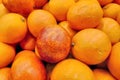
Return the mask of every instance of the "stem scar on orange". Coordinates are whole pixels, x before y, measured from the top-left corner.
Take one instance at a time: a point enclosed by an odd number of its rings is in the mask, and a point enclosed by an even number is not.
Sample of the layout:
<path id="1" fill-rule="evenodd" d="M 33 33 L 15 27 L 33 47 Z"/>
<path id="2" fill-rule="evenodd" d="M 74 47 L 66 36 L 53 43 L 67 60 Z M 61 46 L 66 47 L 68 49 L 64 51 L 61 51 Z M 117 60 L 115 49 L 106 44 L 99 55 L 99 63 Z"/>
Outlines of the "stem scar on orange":
<path id="1" fill-rule="evenodd" d="M 103 32 L 97 29 L 95 29 L 89 28 L 91 29 L 86 29 L 82 30 L 75 34 L 75 35 L 72 39 L 72 45 L 73 45 L 72 49 L 72 53 L 75 58 L 85 63 L 90 65 L 94 65 L 102 62 L 108 57 L 111 50 L 111 42 L 107 35 Z"/>

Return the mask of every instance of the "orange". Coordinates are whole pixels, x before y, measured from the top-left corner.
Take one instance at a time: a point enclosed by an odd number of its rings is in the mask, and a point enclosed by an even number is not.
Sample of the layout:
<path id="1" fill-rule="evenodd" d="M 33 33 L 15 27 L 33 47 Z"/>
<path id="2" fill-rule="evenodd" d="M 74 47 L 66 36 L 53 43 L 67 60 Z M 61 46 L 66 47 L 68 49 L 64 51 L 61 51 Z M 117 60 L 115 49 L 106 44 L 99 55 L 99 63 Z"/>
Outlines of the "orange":
<path id="1" fill-rule="evenodd" d="M 58 25 L 51 25 L 49 26 L 44 28 L 39 32 L 39 36 L 37 38 L 37 42 L 36 42 L 38 53 L 40 54 L 40 58 L 45 61 L 49 63 L 56 63 L 66 58 L 68 55 L 70 51 L 71 39 L 67 32 L 62 28 Z"/>
<path id="2" fill-rule="evenodd" d="M 0 17 L 8 13 L 9 12 L 1 2 L 0 5 Z"/>
<path id="3" fill-rule="evenodd" d="M 43 5 L 49 1 L 47 0 L 3 0 L 3 3 L 6 8 L 10 11 L 13 12 L 18 13 L 26 17 L 28 16 L 30 12 L 37 8 L 39 8 L 43 6 L 45 6 Z"/>
<path id="4" fill-rule="evenodd" d="M 11 68 L 11 72 L 13 80 L 46 80 L 46 72 L 45 68 L 43 64 L 38 58 L 35 54 L 34 52 L 28 50 L 25 50 L 21 51 L 17 54 L 13 63 L 12 64 Z"/>
<path id="5" fill-rule="evenodd" d="M 114 75 L 112 76 L 114 76 L 119 80 L 120 80 L 120 70 L 119 72 L 120 64 L 120 42 L 119 42 L 115 44 L 114 44 L 112 48 L 111 53 L 108 59 L 108 63 L 107 63 L 109 71 Z"/>
<path id="6" fill-rule="evenodd" d="M 23 38 L 24 40 L 25 34 L 26 36 L 27 30 L 26 19 L 22 16 L 18 14 L 14 13 L 9 13 L 5 15 L 0 18 L 0 41 L 3 42 L 12 44 L 20 42 Z"/>
<path id="7" fill-rule="evenodd" d="M 22 49 L 30 50 L 34 50 L 35 49 L 36 39 L 29 33 L 28 32 L 26 36 L 20 43 L 20 45 Z"/>
<path id="8" fill-rule="evenodd" d="M 69 8 L 74 4 L 75 4 L 75 1 L 73 0 L 50 0 L 48 4 L 49 4 L 49 8 L 48 11 L 52 13 L 55 17 L 57 20 L 58 21 L 62 21 L 66 20 L 66 16 Z"/>
<path id="9" fill-rule="evenodd" d="M 7 67 L 3 67 L 5 68 L 0 68 L 0 79 L 3 80 L 12 80 L 11 73 L 11 69 Z"/>
<path id="10" fill-rule="evenodd" d="M 73 38 L 72 41 L 72 45 L 73 45 L 72 49 L 72 53 L 75 58 L 87 64 L 91 65 L 98 64 L 104 61 L 106 61 L 104 60 L 108 57 L 111 50 L 111 43 L 107 35 L 103 32 L 97 29 L 92 29 L 92 28 L 90 29 L 86 29 L 82 30 L 77 33 L 76 34 Z"/>
<path id="11" fill-rule="evenodd" d="M 111 41 L 112 44 L 113 42 L 113 44 L 120 41 L 120 26 L 118 22 L 111 18 L 105 17 L 104 19 L 103 17 L 100 23 L 97 28 L 101 30 L 106 33 Z"/>
<path id="12" fill-rule="evenodd" d="M 53 70 L 51 74 L 50 80 L 95 80 L 94 77 L 92 70 L 85 64 L 75 59 L 66 59 L 62 61 L 57 64 L 53 69 Z"/>
<path id="13" fill-rule="evenodd" d="M 0 68 L 4 67 L 11 63 L 13 60 L 15 56 L 15 52 L 16 53 L 14 48 L 11 46 L 7 44 L 0 42 Z"/>
<path id="14" fill-rule="evenodd" d="M 104 17 L 109 17 L 115 19 L 116 19 L 117 16 L 120 11 L 120 5 L 115 3 L 110 3 L 108 4 L 103 7 Z"/>
<path id="15" fill-rule="evenodd" d="M 107 70 L 101 69 L 94 69 L 93 72 L 95 76 L 95 80 L 116 80 Z"/>
<path id="16" fill-rule="evenodd" d="M 70 8 L 68 11 L 67 16 L 67 21 L 71 24 L 71 28 L 76 29 L 74 30 L 79 30 L 87 28 L 95 27 L 99 24 L 101 19 L 103 15 L 103 11 L 101 7 L 98 3 L 94 1 L 85 0 L 81 0 L 79 1 L 71 7 Z"/>
<path id="17" fill-rule="evenodd" d="M 34 0 L 4 0 L 2 1 L 4 5 L 9 11 L 21 14 L 24 16 L 27 16 L 34 8 Z"/>
<path id="18" fill-rule="evenodd" d="M 27 19 L 28 26 L 29 30 L 34 37 L 37 37 L 39 33 L 40 30 L 44 27 L 49 26 L 47 25 L 57 24 L 56 20 L 53 15 L 49 12 L 44 10 L 39 9 L 37 10 L 33 10 L 35 11 L 31 12 Z"/>
<path id="19" fill-rule="evenodd" d="M 103 6 L 106 5 L 114 1 L 112 0 L 98 0 L 98 1 L 102 7 Z"/>
<path id="20" fill-rule="evenodd" d="M 76 34 L 76 31 L 72 29 L 71 30 L 71 25 L 67 22 L 69 21 L 63 21 L 58 24 L 62 27 L 62 28 L 66 30 L 71 38 Z"/>

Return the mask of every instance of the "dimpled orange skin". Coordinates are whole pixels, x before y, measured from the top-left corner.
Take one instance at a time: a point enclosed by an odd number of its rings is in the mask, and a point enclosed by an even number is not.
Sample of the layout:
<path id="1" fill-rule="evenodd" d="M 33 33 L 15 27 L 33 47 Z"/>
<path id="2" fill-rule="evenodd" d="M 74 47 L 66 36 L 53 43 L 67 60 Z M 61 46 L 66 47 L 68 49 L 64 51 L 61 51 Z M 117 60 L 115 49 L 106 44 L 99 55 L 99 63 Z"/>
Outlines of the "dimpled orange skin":
<path id="1" fill-rule="evenodd" d="M 50 25 L 54 27 L 49 27 L 51 26 L 42 29 L 39 34 L 38 38 L 37 39 L 37 45 L 38 51 L 42 60 L 52 63 L 55 63 L 60 61 L 66 58 L 69 53 L 71 40 L 67 32 L 62 28 L 58 25 Z"/>
<path id="2" fill-rule="evenodd" d="M 67 15 L 67 21 L 71 24 L 71 28 L 77 30 L 79 30 L 87 28 L 91 28 L 95 27 L 99 24 L 101 19 L 103 15 L 103 11 L 99 4 L 93 0 L 91 1 L 85 0 L 81 0 L 79 1 L 75 4 L 69 8 Z"/>

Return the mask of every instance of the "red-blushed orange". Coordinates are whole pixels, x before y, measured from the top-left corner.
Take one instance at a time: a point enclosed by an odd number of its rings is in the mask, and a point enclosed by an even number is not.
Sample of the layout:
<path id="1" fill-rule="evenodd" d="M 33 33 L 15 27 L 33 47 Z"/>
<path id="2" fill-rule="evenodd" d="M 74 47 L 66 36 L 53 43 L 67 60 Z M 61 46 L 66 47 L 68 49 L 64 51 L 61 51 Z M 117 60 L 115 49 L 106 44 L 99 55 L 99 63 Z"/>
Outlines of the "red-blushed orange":
<path id="1" fill-rule="evenodd" d="M 41 60 L 43 60 L 50 63 L 56 63 L 64 59 L 68 56 L 70 49 L 71 43 L 71 39 L 67 32 L 62 28 L 58 25 L 49 25 L 48 27 L 42 28 L 40 32 L 39 33 L 38 38 L 37 36 L 37 41 L 36 43 L 38 52 L 40 55 Z"/>
<path id="2" fill-rule="evenodd" d="M 28 50 L 24 50 L 22 51 L 21 51 L 18 53 L 17 54 L 13 63 L 12 62 L 11 71 L 12 79 L 15 80 L 46 80 L 46 71 L 43 63 L 41 62 L 43 61 L 40 61 L 33 51 Z"/>

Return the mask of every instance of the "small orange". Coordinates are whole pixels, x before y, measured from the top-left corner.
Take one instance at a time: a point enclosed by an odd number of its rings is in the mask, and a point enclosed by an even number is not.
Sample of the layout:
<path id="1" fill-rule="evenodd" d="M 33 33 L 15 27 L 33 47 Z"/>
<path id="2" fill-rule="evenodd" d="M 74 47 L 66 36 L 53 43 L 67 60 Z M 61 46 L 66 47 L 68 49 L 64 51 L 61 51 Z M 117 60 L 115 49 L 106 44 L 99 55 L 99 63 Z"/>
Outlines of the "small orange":
<path id="1" fill-rule="evenodd" d="M 8 13 L 9 12 L 1 2 L 0 5 L 0 17 Z"/>
<path id="2" fill-rule="evenodd" d="M 94 77 L 94 75 L 91 69 L 85 64 L 75 59 L 66 59 L 60 62 L 54 67 L 50 77 L 50 80 L 95 80 Z"/>
<path id="3" fill-rule="evenodd" d="M 113 42 L 113 44 L 120 41 L 120 26 L 118 22 L 111 18 L 105 17 L 103 18 L 102 18 L 100 23 L 97 28 L 101 30 L 106 33 L 111 41 L 112 44 Z"/>
<path id="4" fill-rule="evenodd" d="M 81 0 L 79 1 L 71 7 L 70 8 L 68 11 L 67 16 L 67 21 L 71 24 L 71 28 L 76 29 L 74 30 L 79 30 L 87 28 L 95 27 L 99 24 L 101 19 L 103 15 L 103 11 L 100 5 L 95 1 L 83 0 Z"/>
<path id="5" fill-rule="evenodd" d="M 26 37 L 20 42 L 20 47 L 23 49 L 30 50 L 34 50 L 35 49 L 36 39 L 37 38 L 33 37 L 30 33 L 27 33 Z"/>
<path id="6" fill-rule="evenodd" d="M 112 0 L 98 0 L 98 1 L 102 7 L 103 6 L 106 5 L 114 1 Z"/>
<path id="7" fill-rule="evenodd" d="M 25 34 L 26 36 L 27 30 L 26 19 L 22 16 L 18 14 L 14 13 L 9 13 L 5 15 L 0 18 L 0 41 L 3 42 L 12 44 L 20 42 L 23 38 L 24 40 Z"/>
<path id="8" fill-rule="evenodd" d="M 47 25 L 57 24 L 56 20 L 53 15 L 49 12 L 41 9 L 37 9 L 39 10 L 33 10 L 35 11 L 31 12 L 27 19 L 28 27 L 31 34 L 35 37 L 37 37 L 39 33 L 40 30 L 44 27 L 49 26 Z"/>
<path id="9" fill-rule="evenodd" d="M 0 68 L 7 66 L 9 65 L 7 64 L 10 64 L 13 60 L 15 56 L 15 52 L 16 53 L 14 48 L 10 45 L 0 42 Z"/>
<path id="10" fill-rule="evenodd" d="M 3 80 L 12 80 L 11 72 L 11 68 L 7 67 L 3 67 L 5 68 L 0 68 L 0 79 Z"/>
<path id="11" fill-rule="evenodd" d="M 74 0 L 50 0 L 48 4 L 49 4 L 49 8 L 48 11 L 52 13 L 55 17 L 57 20 L 58 21 L 62 21 L 66 20 L 66 16 L 69 8 L 76 3 L 75 2 Z"/>
<path id="12" fill-rule="evenodd" d="M 2 1 L 4 5 L 9 11 L 13 12 L 18 13 L 26 17 L 28 16 L 30 12 L 37 8 L 40 8 L 45 5 L 46 2 L 47 4 L 48 0 L 4 0 Z"/>
<path id="13" fill-rule="evenodd" d="M 104 69 L 94 69 L 93 72 L 95 76 L 95 80 L 104 80 L 102 79 L 107 80 L 116 80 L 111 74 L 111 73 Z"/>
<path id="14" fill-rule="evenodd" d="M 62 27 L 62 28 L 66 30 L 71 38 L 76 34 L 76 31 L 72 29 L 70 23 L 69 25 L 68 21 L 63 21 L 58 24 Z"/>
<path id="15" fill-rule="evenodd" d="M 120 5 L 115 3 L 110 3 L 108 4 L 103 7 L 104 17 L 109 17 L 115 19 L 116 19 L 117 16 L 120 11 Z"/>
<path id="16" fill-rule="evenodd" d="M 72 40 L 72 45 L 73 45 L 72 49 L 72 53 L 75 58 L 79 60 L 84 62 L 85 63 L 91 65 L 98 64 L 104 61 L 106 61 L 104 60 L 108 57 L 111 50 L 111 42 L 107 35 L 103 32 L 97 29 L 95 29 L 89 28 L 91 29 L 86 29 L 82 30 L 75 34 L 75 35 Z"/>
<path id="17" fill-rule="evenodd" d="M 120 80 L 120 70 L 119 72 L 120 64 L 120 42 L 119 42 L 115 44 L 114 44 L 112 48 L 111 53 L 108 59 L 108 63 L 107 63 L 109 71 L 111 72 L 113 76 L 114 76 L 119 80 Z"/>
<path id="18" fill-rule="evenodd" d="M 13 80 L 46 80 L 46 72 L 45 68 L 43 64 L 38 58 L 33 51 L 26 50 L 22 50 L 24 51 L 21 51 L 17 54 L 13 63 L 12 64 L 11 68 L 11 72 Z"/>

